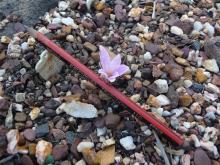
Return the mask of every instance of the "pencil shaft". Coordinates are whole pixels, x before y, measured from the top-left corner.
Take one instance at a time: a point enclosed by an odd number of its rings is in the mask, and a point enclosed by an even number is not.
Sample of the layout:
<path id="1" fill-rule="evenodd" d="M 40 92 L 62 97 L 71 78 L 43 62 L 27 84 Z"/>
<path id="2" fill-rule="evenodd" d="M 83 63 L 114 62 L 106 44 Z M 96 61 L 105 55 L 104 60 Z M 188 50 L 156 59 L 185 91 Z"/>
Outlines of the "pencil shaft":
<path id="1" fill-rule="evenodd" d="M 37 32 L 37 39 L 40 41 L 55 52 L 72 65 L 85 75 L 92 80 L 101 87 L 126 105 L 132 110 L 137 113 L 150 123 L 161 131 L 165 134 L 175 142 L 180 145 L 183 144 L 183 139 L 176 133 L 171 129 L 165 125 L 143 109 L 128 98 L 115 88 L 112 86 L 104 82 L 98 75 L 81 63 L 76 59 L 60 47 L 50 40 L 45 36 L 39 32 Z"/>

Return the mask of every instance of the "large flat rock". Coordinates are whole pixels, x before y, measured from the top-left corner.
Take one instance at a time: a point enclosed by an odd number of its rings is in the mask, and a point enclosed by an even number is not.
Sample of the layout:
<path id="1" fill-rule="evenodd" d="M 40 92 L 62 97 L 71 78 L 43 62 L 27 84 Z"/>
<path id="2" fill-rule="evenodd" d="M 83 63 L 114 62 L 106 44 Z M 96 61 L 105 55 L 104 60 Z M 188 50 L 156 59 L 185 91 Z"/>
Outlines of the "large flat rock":
<path id="1" fill-rule="evenodd" d="M 58 2 L 58 0 L 0 0 L 0 19 L 2 19 L 2 16 L 7 16 L 11 14 L 13 14 L 21 16 L 22 19 L 24 24 L 29 25 L 33 25 L 39 21 L 39 17 L 42 16 L 48 11 L 52 8 L 56 7 Z M 14 32 L 14 23 L 10 23 L 2 30 L 0 30 L 0 36 L 3 35 L 12 35 Z"/>

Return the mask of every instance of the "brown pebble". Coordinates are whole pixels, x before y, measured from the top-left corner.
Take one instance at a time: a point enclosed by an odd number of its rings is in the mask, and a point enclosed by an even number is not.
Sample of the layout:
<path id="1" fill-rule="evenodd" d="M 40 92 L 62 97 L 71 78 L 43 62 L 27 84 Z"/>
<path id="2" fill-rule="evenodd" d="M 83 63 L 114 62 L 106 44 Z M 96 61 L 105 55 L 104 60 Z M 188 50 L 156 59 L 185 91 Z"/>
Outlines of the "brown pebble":
<path id="1" fill-rule="evenodd" d="M 120 120 L 121 119 L 119 115 L 110 113 L 106 115 L 104 119 L 105 119 L 105 125 L 109 128 L 114 128 L 119 124 Z"/>
<path id="2" fill-rule="evenodd" d="M 191 96 L 187 94 L 181 96 L 180 97 L 179 101 L 180 105 L 185 107 L 189 106 L 192 102 L 193 101 Z"/>

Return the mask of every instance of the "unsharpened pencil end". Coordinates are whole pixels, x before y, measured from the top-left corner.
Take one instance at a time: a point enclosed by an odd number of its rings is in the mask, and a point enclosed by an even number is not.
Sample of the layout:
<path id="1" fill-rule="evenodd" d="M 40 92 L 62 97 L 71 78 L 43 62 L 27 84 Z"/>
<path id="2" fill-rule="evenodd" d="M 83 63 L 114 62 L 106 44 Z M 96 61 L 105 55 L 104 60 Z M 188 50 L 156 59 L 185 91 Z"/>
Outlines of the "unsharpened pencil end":
<path id="1" fill-rule="evenodd" d="M 33 36 L 35 39 L 37 36 L 37 31 L 32 28 L 25 25 L 25 27 L 32 37 Z"/>

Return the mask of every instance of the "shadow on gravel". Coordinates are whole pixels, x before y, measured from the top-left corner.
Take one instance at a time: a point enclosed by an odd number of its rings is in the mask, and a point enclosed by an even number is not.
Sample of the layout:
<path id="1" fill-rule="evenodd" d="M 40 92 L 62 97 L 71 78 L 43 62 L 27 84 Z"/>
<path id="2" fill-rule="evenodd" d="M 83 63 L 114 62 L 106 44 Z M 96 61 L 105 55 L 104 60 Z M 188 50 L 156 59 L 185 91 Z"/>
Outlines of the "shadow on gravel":
<path id="1" fill-rule="evenodd" d="M 21 17 L 23 23 L 27 25 L 33 25 L 38 22 L 39 15 L 40 16 L 42 16 L 48 11 L 52 8 L 53 8 L 58 5 L 57 4 L 58 0 L 0 0 L 0 20 L 4 19 L 6 17 L 11 14 L 18 15 Z M 10 23 L 2 30 L 0 30 L 0 36 L 5 35 L 11 36 L 14 32 L 14 23 Z"/>

